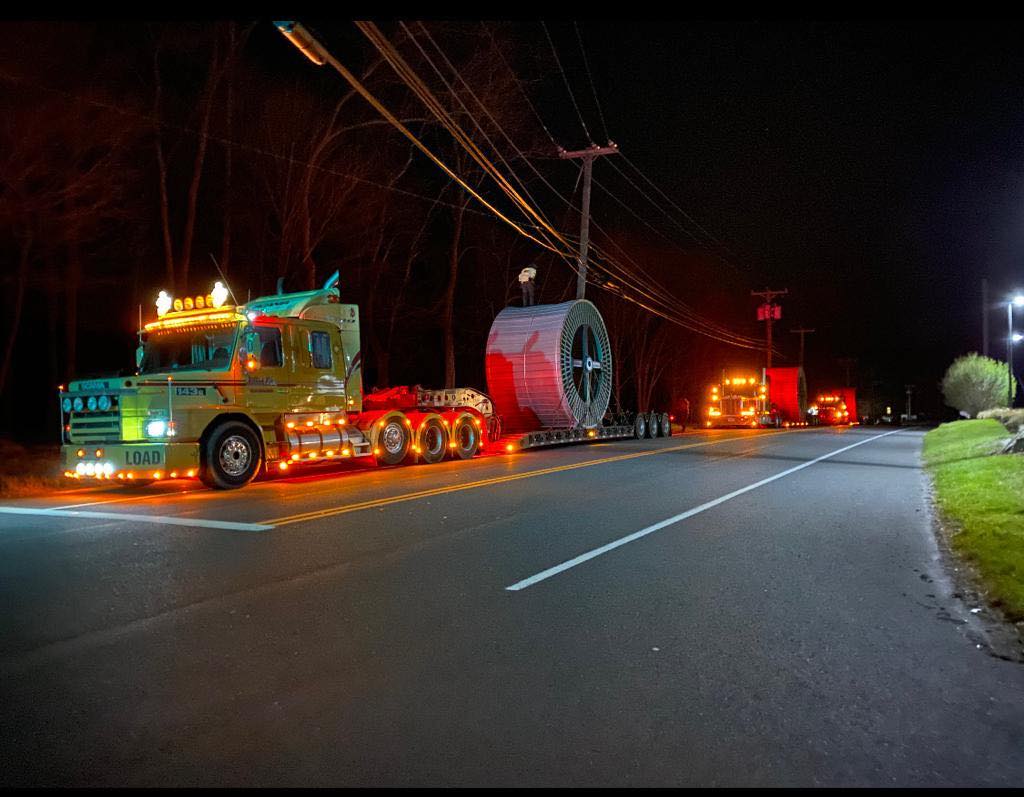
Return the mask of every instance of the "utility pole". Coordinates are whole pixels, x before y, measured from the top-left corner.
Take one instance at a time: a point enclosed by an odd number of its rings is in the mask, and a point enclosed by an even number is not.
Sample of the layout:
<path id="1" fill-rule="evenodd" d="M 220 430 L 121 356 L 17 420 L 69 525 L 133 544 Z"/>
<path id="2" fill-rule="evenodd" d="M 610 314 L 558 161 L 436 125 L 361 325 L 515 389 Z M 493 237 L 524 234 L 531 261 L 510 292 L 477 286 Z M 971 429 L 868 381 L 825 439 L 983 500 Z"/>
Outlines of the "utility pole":
<path id="1" fill-rule="evenodd" d="M 987 278 L 983 278 L 981 282 L 982 298 L 982 318 L 983 356 L 989 357 L 989 319 L 988 296 L 988 285 Z"/>
<path id="2" fill-rule="evenodd" d="M 559 150 L 559 157 L 566 160 L 578 159 L 583 161 L 583 194 L 581 218 L 580 249 L 576 299 L 583 299 L 585 295 L 589 241 L 590 200 L 593 162 L 596 157 L 617 154 L 618 146 L 609 140 L 607 147 L 600 147 L 595 144 L 584 150 L 574 151 Z"/>
<path id="3" fill-rule="evenodd" d="M 766 368 L 772 368 L 772 325 L 774 320 L 781 319 L 781 306 L 773 303 L 773 298 L 788 294 L 788 289 L 774 290 L 767 288 L 763 291 L 751 291 L 751 295 L 764 298 L 764 303 L 758 309 L 758 320 L 766 321 Z"/>
<path id="4" fill-rule="evenodd" d="M 805 343 L 805 335 L 817 331 L 814 329 L 798 328 L 800 329 L 790 329 L 791 333 L 800 334 L 800 339 L 799 358 L 798 362 L 801 367 L 804 365 Z"/>
<path id="5" fill-rule="evenodd" d="M 907 412 L 906 414 L 908 423 L 911 419 L 912 413 L 912 394 L 915 387 L 916 386 L 912 385 L 905 385 L 906 394 L 907 398 L 907 402 L 906 406 Z"/>
<path id="6" fill-rule="evenodd" d="M 1007 408 L 1013 408 L 1013 402 L 1015 382 L 1013 360 L 1013 309 L 1014 303 L 1011 301 L 1007 303 L 1008 313 L 1008 324 L 1006 348 L 1007 352 L 1008 378 L 1008 385 Z"/>

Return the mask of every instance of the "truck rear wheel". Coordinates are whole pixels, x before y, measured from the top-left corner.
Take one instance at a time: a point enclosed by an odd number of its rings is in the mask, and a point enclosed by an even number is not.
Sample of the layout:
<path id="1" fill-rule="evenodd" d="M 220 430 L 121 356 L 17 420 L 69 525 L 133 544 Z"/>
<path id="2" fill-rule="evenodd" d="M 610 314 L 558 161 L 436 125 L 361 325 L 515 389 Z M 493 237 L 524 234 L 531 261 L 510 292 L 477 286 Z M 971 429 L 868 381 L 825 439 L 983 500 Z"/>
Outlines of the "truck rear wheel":
<path id="1" fill-rule="evenodd" d="M 637 413 L 637 414 L 634 420 L 634 439 L 644 439 L 647 435 L 647 417 L 642 413 Z"/>
<path id="2" fill-rule="evenodd" d="M 411 443 L 408 425 L 403 415 L 397 414 L 387 418 L 377 437 L 376 449 L 378 462 L 388 465 L 396 465 L 402 462 L 408 454 Z"/>
<path id="3" fill-rule="evenodd" d="M 476 425 L 474 416 L 467 413 L 459 416 L 452 425 L 451 434 L 451 449 L 453 456 L 462 459 L 470 459 L 477 453 L 480 443 L 480 431 Z"/>
<path id="4" fill-rule="evenodd" d="M 651 411 L 647 417 L 647 437 L 651 439 L 659 437 L 660 420 L 657 413 Z"/>
<path id="5" fill-rule="evenodd" d="M 440 417 L 434 416 L 426 419 L 418 434 L 419 457 L 425 462 L 431 464 L 441 461 L 445 457 L 448 447 L 448 433 Z"/>
<path id="6" fill-rule="evenodd" d="M 668 412 L 663 412 L 660 417 L 660 422 L 661 426 L 660 430 L 661 436 L 666 437 L 672 436 L 671 420 Z"/>
<path id="7" fill-rule="evenodd" d="M 239 421 L 228 421 L 214 428 L 201 450 L 202 460 L 200 476 L 203 483 L 214 489 L 235 489 L 244 486 L 254 479 L 262 463 L 262 455 L 260 443 L 255 433 L 248 425 Z"/>

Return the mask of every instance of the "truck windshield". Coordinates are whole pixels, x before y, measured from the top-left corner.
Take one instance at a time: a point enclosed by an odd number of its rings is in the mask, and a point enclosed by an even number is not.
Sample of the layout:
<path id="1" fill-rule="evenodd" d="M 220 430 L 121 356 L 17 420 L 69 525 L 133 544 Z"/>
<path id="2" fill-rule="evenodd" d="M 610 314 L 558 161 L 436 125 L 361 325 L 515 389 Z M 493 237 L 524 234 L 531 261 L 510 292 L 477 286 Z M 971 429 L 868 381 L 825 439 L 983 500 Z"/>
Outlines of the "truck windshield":
<path id="1" fill-rule="evenodd" d="M 144 345 L 144 351 L 139 374 L 190 370 L 223 371 L 230 367 L 235 346 L 237 324 L 203 329 L 158 331 L 150 333 Z"/>

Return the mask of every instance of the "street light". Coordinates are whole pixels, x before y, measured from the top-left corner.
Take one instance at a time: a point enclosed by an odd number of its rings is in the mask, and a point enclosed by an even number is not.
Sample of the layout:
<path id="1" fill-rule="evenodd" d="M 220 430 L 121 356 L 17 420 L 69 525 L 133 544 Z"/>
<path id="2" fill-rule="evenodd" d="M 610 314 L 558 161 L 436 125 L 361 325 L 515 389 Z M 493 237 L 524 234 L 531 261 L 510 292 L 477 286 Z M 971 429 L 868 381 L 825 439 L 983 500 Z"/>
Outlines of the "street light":
<path id="1" fill-rule="evenodd" d="M 1020 340 L 1021 336 L 1013 333 L 1013 308 L 1015 305 L 1019 307 L 1024 306 L 1024 294 L 1018 291 L 1007 304 L 1008 312 L 1007 362 L 1008 366 L 1008 400 L 1007 404 L 1008 408 L 1012 408 L 1013 404 L 1014 382 L 1015 378 L 1013 366 L 1013 356 L 1012 347 L 1013 343 Z"/>

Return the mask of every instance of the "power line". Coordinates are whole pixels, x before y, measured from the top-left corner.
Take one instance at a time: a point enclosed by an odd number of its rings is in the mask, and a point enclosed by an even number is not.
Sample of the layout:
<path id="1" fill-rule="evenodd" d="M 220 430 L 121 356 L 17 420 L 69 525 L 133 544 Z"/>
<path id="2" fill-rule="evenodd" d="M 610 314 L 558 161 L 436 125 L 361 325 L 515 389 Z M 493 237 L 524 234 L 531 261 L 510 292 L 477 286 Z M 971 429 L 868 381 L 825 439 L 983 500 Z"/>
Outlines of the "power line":
<path id="1" fill-rule="evenodd" d="M 456 90 L 448 81 L 405 23 L 399 22 L 402 28 L 452 96 L 458 103 L 497 156 L 508 172 L 517 182 L 529 201 L 538 207 L 540 213 L 539 205 L 524 183 L 504 157 L 487 132 L 463 101 Z M 483 111 L 487 117 L 511 144 L 511 139 L 468 84 L 461 76 L 427 30 L 421 21 L 419 27 L 422 33 L 433 46 L 445 63 L 466 89 L 470 96 Z M 545 224 L 550 225 L 545 218 Z"/>
<path id="2" fill-rule="evenodd" d="M 500 47 L 489 29 L 482 20 L 479 24 L 491 40 L 494 50 L 512 77 L 517 89 L 528 105 L 552 144 L 556 149 L 559 147 L 558 143 L 524 90 L 516 74 L 505 58 Z"/>
<path id="3" fill-rule="evenodd" d="M 596 107 L 601 121 L 605 136 L 605 140 L 610 140 L 610 138 L 604 115 L 598 97 L 586 54 L 578 24 L 574 19 L 573 23 L 579 45 L 585 68 L 593 95 Z"/>
<path id="4" fill-rule="evenodd" d="M 625 162 L 661 196 L 674 208 L 693 224 L 710 239 L 716 243 L 732 255 L 737 256 L 734 252 L 700 224 L 689 214 L 672 199 L 629 159 L 624 157 Z"/>
<path id="5" fill-rule="evenodd" d="M 375 24 L 371 22 L 355 21 L 356 26 L 378 50 L 395 72 L 414 92 L 477 164 L 496 181 L 499 187 L 524 215 L 531 217 L 543 228 L 542 237 L 547 238 L 549 233 L 556 241 L 565 242 L 561 236 L 534 207 L 524 200 L 495 165 L 490 161 L 441 104 L 422 80 Z M 360 93 L 374 104 L 382 114 L 387 113 L 391 120 L 395 117 L 357 80 L 355 86 Z M 455 172 L 448 168 L 402 125 L 401 130 L 422 150 L 453 176 Z M 324 55 L 351 83 L 356 78 L 324 49 Z M 458 178 L 459 183 L 493 210 L 493 205 L 489 204 L 462 179 Z M 542 242 L 534 237 L 537 242 L 553 251 L 558 249 L 548 240 Z M 516 225 L 509 219 L 510 224 Z"/>
<path id="6" fill-rule="evenodd" d="M 516 145 L 508 134 L 475 93 L 427 30 L 423 23 L 418 23 L 423 34 L 430 42 L 447 66 L 488 118 L 495 126 L 509 144 L 524 160 L 527 164 L 541 180 L 546 185 L 561 199 L 568 205 L 570 209 L 574 209 L 572 202 L 564 197 L 533 165 Z M 422 49 L 411 32 L 403 23 L 403 27 L 410 38 L 421 52 L 444 83 L 449 92 L 451 92 L 492 147 L 497 153 L 497 148 L 478 122 L 455 92 L 453 88 L 443 77 L 433 62 Z M 735 335 L 722 327 L 706 320 L 688 308 L 681 302 L 676 303 L 685 310 L 685 314 L 689 316 L 696 322 L 718 330 L 727 335 Z M 627 253 L 618 246 L 617 242 L 594 222 L 594 226 L 598 229 L 615 244 L 649 282 L 656 283 L 636 261 L 629 257 Z M 608 255 L 604 257 L 615 264 L 628 282 L 628 270 Z M 502 158 L 502 161 L 519 183 L 525 187 L 521 179 L 517 176 L 509 163 Z M 652 300 L 658 301 L 660 297 L 657 293 L 653 295 L 648 294 Z M 666 307 L 673 311 L 673 306 L 662 300 Z M 581 280 L 586 278 L 577 272 Z M 531 201 L 536 202 L 531 195 Z M 616 201 L 622 201 L 615 197 Z"/>
<path id="7" fill-rule="evenodd" d="M 566 87 L 585 133 L 589 142 L 594 142 L 579 107 L 564 69 L 558 56 L 556 48 L 545 23 L 542 20 L 540 23 L 550 44 L 551 50 Z"/>
<path id="8" fill-rule="evenodd" d="M 497 181 L 504 192 L 523 210 L 538 219 L 545 228 L 540 235 L 550 232 L 557 241 L 568 247 L 571 243 L 560 233 L 544 223 L 543 218 L 519 196 L 504 177 L 455 123 L 401 56 L 373 23 L 357 23 L 357 25 L 378 49 L 395 71 L 419 96 L 456 139 L 486 171 Z M 549 250 L 566 257 L 557 247 L 531 235 L 498 211 L 495 207 L 467 185 L 465 181 L 445 164 L 396 119 L 368 89 L 301 26 L 294 23 L 285 23 L 293 35 L 302 37 L 305 44 L 326 62 L 330 63 L 352 86 L 363 97 L 441 168 L 490 210 L 523 235 Z M 737 336 L 721 337 L 702 319 L 695 322 L 704 325 L 706 329 L 695 328 L 695 323 L 677 315 L 671 315 L 619 290 L 619 294 L 625 299 L 649 310 L 677 324 L 732 344 L 741 339 Z M 630 282 L 628 271 L 611 260 L 612 266 L 620 269 L 623 274 L 619 281 Z M 639 286 L 631 286 L 642 294 L 646 292 Z M 606 266 L 605 272 L 613 274 Z"/>

